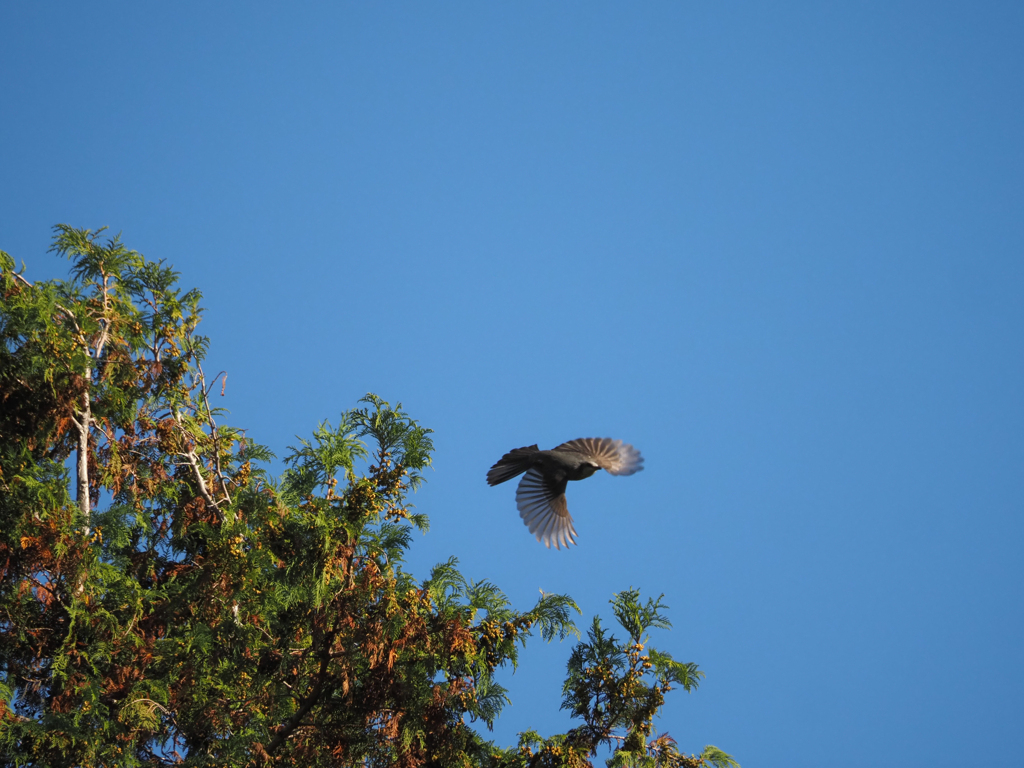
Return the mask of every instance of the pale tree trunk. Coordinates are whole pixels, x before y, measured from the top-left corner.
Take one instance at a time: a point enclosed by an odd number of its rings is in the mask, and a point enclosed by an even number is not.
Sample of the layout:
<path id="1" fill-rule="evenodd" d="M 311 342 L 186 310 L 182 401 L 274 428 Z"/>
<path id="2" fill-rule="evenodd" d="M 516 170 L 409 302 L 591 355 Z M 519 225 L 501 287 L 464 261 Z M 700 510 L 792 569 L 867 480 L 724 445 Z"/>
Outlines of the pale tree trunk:
<path id="1" fill-rule="evenodd" d="M 85 535 L 89 536 L 90 530 L 89 526 L 91 513 L 89 477 L 88 470 L 88 443 L 91 418 L 90 387 L 92 374 L 91 367 L 86 369 L 85 374 L 87 385 L 82 397 L 82 410 L 78 415 L 78 422 L 79 440 L 77 452 L 77 501 L 81 512 L 86 524 Z"/>
<path id="2" fill-rule="evenodd" d="M 90 491 L 88 468 L 88 448 L 90 428 L 92 424 L 91 409 L 91 394 L 93 366 L 89 364 L 84 371 L 85 389 L 82 398 L 82 410 L 79 416 L 79 437 L 77 469 L 77 501 L 85 523 L 85 536 L 89 537 L 91 512 Z M 109 276 L 104 273 L 102 286 L 103 306 L 100 333 L 95 345 L 95 352 L 89 353 L 86 342 L 86 353 L 95 364 L 99 366 L 104 347 L 108 340 L 110 324 L 109 287 Z"/>

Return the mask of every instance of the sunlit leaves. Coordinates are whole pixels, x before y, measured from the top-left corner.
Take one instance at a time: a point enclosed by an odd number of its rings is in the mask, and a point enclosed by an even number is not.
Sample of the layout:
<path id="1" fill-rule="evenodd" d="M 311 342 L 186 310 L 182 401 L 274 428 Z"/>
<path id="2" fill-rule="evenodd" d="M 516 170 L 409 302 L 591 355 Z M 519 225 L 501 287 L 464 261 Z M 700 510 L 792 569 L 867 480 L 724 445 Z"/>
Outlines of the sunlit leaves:
<path id="1" fill-rule="evenodd" d="M 299 447 L 292 447 L 284 460 L 289 467 L 282 479 L 282 491 L 284 500 L 295 503 L 310 494 L 319 486 L 324 486 L 342 470 L 352 474 L 355 460 L 368 456 L 366 446 L 359 438 L 354 412 L 344 412 L 341 417 L 340 424 L 335 428 L 328 422 L 321 423 L 314 431 L 312 440 L 300 439 Z"/>
<path id="2" fill-rule="evenodd" d="M 422 481 L 421 470 L 430 465 L 433 443 L 429 435 L 434 431 L 423 427 L 410 418 L 402 409 L 401 402 L 391 409 L 389 403 L 371 393 L 360 400 L 370 405 L 350 412 L 360 436 L 370 436 L 377 443 L 381 455 L 391 455 L 396 463 L 408 473 L 410 486 L 415 489 Z"/>
<path id="3" fill-rule="evenodd" d="M 649 628 L 669 629 L 672 625 L 660 610 L 668 608 L 661 603 L 663 595 L 655 599 L 650 599 L 644 604 L 639 601 L 639 590 L 631 589 L 615 594 L 611 602 L 614 614 L 616 618 L 635 643 L 642 642 Z"/>
<path id="4" fill-rule="evenodd" d="M 568 743 L 592 755 L 599 745 L 613 749 L 610 768 L 630 766 L 698 766 L 716 760 L 732 760 L 726 753 L 706 751 L 708 758 L 683 755 L 678 751 L 674 740 L 665 735 L 649 742 L 654 720 L 664 703 L 664 695 L 676 685 L 690 691 L 696 688 L 703 675 L 695 664 L 675 662 L 670 654 L 646 647 L 650 640 L 648 629 L 670 627 L 661 598 L 640 601 L 640 591 L 632 588 L 615 595 L 611 601 L 613 613 L 627 634 L 626 640 L 620 641 L 603 627 L 599 617 L 594 618 L 585 641 L 575 646 L 568 664 L 562 707 L 584 723 L 567 734 Z"/>

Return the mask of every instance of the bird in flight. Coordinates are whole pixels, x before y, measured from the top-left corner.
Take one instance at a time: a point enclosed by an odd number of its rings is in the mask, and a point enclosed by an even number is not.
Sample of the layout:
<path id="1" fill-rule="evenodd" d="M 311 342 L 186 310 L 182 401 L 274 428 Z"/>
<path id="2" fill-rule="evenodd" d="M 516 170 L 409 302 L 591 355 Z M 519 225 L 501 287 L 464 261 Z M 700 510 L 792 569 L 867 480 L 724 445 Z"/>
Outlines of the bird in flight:
<path id="1" fill-rule="evenodd" d="M 553 542 L 558 550 L 563 545 L 575 544 L 577 535 L 567 508 L 565 493 L 567 481 L 586 479 L 601 468 L 614 475 L 631 475 L 643 469 L 643 458 L 633 446 L 611 438 L 580 438 L 562 444 L 550 450 L 539 450 L 537 445 L 514 449 L 503 456 L 487 473 L 487 483 L 493 486 L 526 472 L 516 491 L 517 507 L 524 522 L 532 533 L 549 548 Z"/>

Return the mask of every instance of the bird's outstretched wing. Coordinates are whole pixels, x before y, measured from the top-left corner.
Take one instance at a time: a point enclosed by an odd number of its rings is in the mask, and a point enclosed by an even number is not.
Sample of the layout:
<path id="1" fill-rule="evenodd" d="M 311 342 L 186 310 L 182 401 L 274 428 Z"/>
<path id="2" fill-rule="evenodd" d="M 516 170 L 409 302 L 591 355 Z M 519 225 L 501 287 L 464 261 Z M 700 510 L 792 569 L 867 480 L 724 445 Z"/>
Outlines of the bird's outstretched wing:
<path id="1" fill-rule="evenodd" d="M 610 438 L 580 438 L 559 445 L 554 450 L 570 450 L 583 454 L 603 469 L 614 475 L 631 475 L 643 469 L 643 459 L 639 451 L 629 444 L 625 444 L 622 440 L 614 440 Z"/>
<path id="2" fill-rule="evenodd" d="M 568 511 L 564 492 L 567 484 L 566 480 L 548 482 L 537 468 L 530 468 L 519 483 L 516 494 L 517 507 L 524 522 L 532 533 L 549 548 L 553 542 L 558 550 L 563 545 L 576 544 L 576 534 L 571 516 Z"/>

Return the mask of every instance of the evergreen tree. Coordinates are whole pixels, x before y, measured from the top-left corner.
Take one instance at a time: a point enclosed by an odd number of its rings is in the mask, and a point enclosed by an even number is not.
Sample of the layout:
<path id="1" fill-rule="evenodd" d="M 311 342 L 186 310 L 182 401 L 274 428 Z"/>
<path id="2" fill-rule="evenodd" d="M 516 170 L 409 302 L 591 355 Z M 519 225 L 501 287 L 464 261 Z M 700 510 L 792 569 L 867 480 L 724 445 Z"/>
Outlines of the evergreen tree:
<path id="1" fill-rule="evenodd" d="M 270 450 L 225 424 L 209 400 L 223 374 L 208 378 L 202 367 L 209 341 L 198 333 L 200 293 L 178 289 L 176 272 L 94 232 L 58 225 L 52 250 L 71 259 L 71 280 L 31 284 L 8 254 L 0 252 L 0 763 L 9 766 L 358 766 L 587 766 L 601 746 L 612 749 L 612 765 L 733 766 L 732 758 L 711 746 L 699 756 L 683 756 L 667 734 L 651 739 L 654 719 L 671 687 L 695 688 L 702 673 L 648 647 L 648 629 L 668 626 L 660 599 L 643 603 L 636 589 L 617 594 L 611 604 L 627 638 L 619 642 L 596 620 L 570 659 L 563 704 L 582 725 L 546 739 L 531 730 L 511 750 L 493 746 L 476 728 L 491 725 L 508 699 L 494 672 L 517 663 L 517 652 L 534 633 L 548 641 L 578 634 L 571 615 L 579 609 L 569 596 L 545 595 L 527 612 L 516 611 L 493 583 L 466 581 L 452 558 L 419 582 L 402 567 L 413 529 L 427 530 L 427 518 L 410 510 L 407 497 L 431 462 L 431 433 L 396 406 L 371 395 L 289 451 L 281 478 L 267 474 Z"/>

